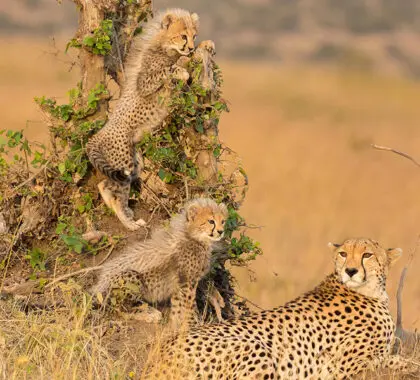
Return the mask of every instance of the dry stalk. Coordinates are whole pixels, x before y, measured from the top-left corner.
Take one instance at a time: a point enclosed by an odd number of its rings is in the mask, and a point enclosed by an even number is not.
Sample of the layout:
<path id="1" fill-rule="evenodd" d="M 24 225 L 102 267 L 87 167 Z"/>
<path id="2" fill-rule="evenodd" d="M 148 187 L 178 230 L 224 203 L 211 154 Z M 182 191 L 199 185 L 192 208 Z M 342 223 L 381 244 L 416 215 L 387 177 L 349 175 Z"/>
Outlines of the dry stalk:
<path id="1" fill-rule="evenodd" d="M 70 273 L 66 274 L 56 278 L 45 286 L 45 290 L 46 289 L 52 286 L 57 283 L 77 275 L 82 274 L 101 269 L 103 264 L 107 261 L 115 247 L 115 243 L 111 243 L 107 246 L 110 246 L 110 248 L 106 255 L 101 261 L 98 265 L 86 268 Z"/>
<path id="2" fill-rule="evenodd" d="M 420 167 L 420 163 L 417 161 L 411 156 L 406 153 L 403 152 L 390 147 L 382 146 L 374 144 L 371 144 L 371 147 L 378 150 L 389 151 L 408 159 L 416 165 L 416 166 Z"/>

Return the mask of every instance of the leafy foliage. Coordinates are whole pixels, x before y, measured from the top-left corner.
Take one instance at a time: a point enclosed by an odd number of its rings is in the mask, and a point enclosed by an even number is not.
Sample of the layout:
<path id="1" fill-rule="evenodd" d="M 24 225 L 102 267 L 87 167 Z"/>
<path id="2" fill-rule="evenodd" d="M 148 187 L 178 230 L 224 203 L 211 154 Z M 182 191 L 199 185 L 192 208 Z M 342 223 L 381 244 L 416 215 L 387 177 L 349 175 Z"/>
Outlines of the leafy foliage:
<path id="1" fill-rule="evenodd" d="M 106 87 L 100 83 L 86 94 L 80 84 L 68 92 L 68 102 L 60 104 L 54 99 L 43 96 L 35 99 L 50 121 L 50 130 L 54 149 L 48 153 L 43 145 L 30 144 L 21 131 L 0 131 L 0 173 L 6 173 L 12 165 L 17 164 L 26 169 L 29 177 L 29 167 L 44 169 L 40 184 L 28 182 L 19 187 L 14 204 L 18 204 L 22 198 L 31 192 L 43 199 L 48 198 L 54 212 L 49 221 L 47 234 L 52 247 L 63 252 L 88 253 L 93 254 L 115 242 L 110 243 L 105 237 L 94 243 L 85 240 L 83 233 L 84 220 L 105 216 L 106 210 L 97 211 L 96 202 L 98 198 L 88 190 L 88 175 L 91 167 L 84 149 L 89 138 L 106 124 L 106 120 L 96 118 L 98 109 L 110 97 Z M 160 99 L 169 105 L 170 115 L 160 129 L 152 134 L 144 135 L 137 148 L 142 150 L 145 161 L 145 171 L 154 175 L 165 184 L 170 184 L 181 196 L 168 208 L 174 212 L 180 199 L 199 193 L 205 193 L 220 202 L 225 202 L 229 209 L 229 217 L 226 224 L 226 237 L 229 245 L 228 252 L 229 259 L 237 263 L 243 263 L 254 258 L 261 253 L 258 242 L 254 242 L 246 233 L 246 222 L 238 213 L 239 205 L 233 195 L 233 185 L 219 172 L 216 182 L 210 185 L 201 178 L 197 158 L 201 151 L 205 151 L 218 160 L 226 149 L 216 136 L 207 133 L 208 129 L 217 127 L 222 112 L 229 111 L 226 102 L 221 98 L 219 90 L 222 80 L 220 69 L 215 67 L 213 74 L 216 89 L 211 91 L 201 86 L 200 77 L 203 69 L 201 63 L 192 60 L 188 68 L 191 78 L 187 83 L 177 80 L 172 80 L 171 97 L 167 99 Z M 105 54 L 110 47 L 106 42 L 112 30 L 112 23 L 105 23 L 89 37 L 85 37 L 79 44 L 92 50 L 92 54 Z M 40 248 L 27 246 L 25 257 L 35 273 L 44 270 L 48 253 Z M 63 190 L 57 199 L 53 187 L 57 185 Z M 193 188 L 192 194 L 184 193 L 184 186 Z M 9 158 L 11 152 L 16 152 L 11 163 Z M 67 259 L 60 259 L 60 263 L 65 263 Z M 132 196 L 139 197 L 134 190 Z"/>
<path id="2" fill-rule="evenodd" d="M 112 50 L 111 40 L 113 29 L 113 23 L 111 19 L 106 19 L 101 22 L 101 25 L 90 34 L 85 36 L 82 40 L 73 38 L 67 45 L 66 51 L 71 47 L 75 48 L 79 48 L 84 47 L 92 53 L 98 55 L 106 55 Z"/>
<path id="3" fill-rule="evenodd" d="M 69 249 L 69 250 L 73 251 L 77 253 L 81 253 L 89 244 L 83 239 L 81 234 L 72 223 L 71 219 L 63 216 L 62 215 L 59 219 L 55 232 Z"/>
<path id="4" fill-rule="evenodd" d="M 41 250 L 40 249 L 35 247 L 31 250 L 28 253 L 25 257 L 29 262 L 31 266 L 34 270 L 38 270 L 43 271 L 45 270 L 46 253 Z"/>
<path id="5" fill-rule="evenodd" d="M 87 173 L 89 161 L 85 153 L 84 148 L 89 138 L 105 124 L 105 120 L 87 120 L 87 118 L 95 113 L 98 108 L 100 102 L 104 97 L 108 96 L 108 92 L 104 85 L 99 84 L 89 92 L 84 106 L 80 107 L 82 91 L 80 86 L 69 91 L 69 103 L 58 105 L 56 100 L 43 97 L 34 99 L 41 107 L 46 112 L 56 119 L 57 123 L 50 128 L 54 137 L 59 139 L 60 147 L 68 150 L 67 155 L 64 160 L 57 164 L 57 168 L 60 175 L 60 179 L 67 182 L 71 182 L 79 180 L 84 177 Z"/>
<path id="6" fill-rule="evenodd" d="M 29 143 L 29 141 L 23 136 L 23 130 L 19 131 L 5 130 L 0 130 L 0 175 L 5 175 L 10 165 L 17 164 L 29 166 L 29 165 L 36 170 L 47 162 L 46 155 L 46 147 L 42 144 Z M 12 160 L 7 158 L 12 155 Z M 2 198 L 0 194 L 0 201 Z M 23 154 L 19 154 L 20 151 Z M 42 150 L 37 150 L 39 148 Z"/>
<path id="7" fill-rule="evenodd" d="M 237 263 L 241 263 L 253 259 L 262 252 L 258 242 L 254 242 L 243 230 L 247 223 L 239 214 L 237 210 L 240 206 L 233 200 L 232 191 L 232 185 L 225 180 L 220 172 L 218 184 L 209 188 L 208 184 L 203 184 L 199 176 L 199 171 L 196 162 L 197 153 L 201 150 L 210 150 L 216 158 L 220 157 L 224 149 L 223 145 L 216 139 L 210 140 L 204 135 L 207 128 L 218 125 L 221 114 L 229 109 L 218 91 L 212 94 L 202 86 L 199 78 L 203 68 L 201 63 L 192 60 L 189 64 L 189 70 L 192 79 L 187 83 L 181 80 L 175 81 L 169 104 L 171 117 L 169 124 L 155 133 L 145 135 L 139 144 L 144 156 L 150 163 L 149 171 L 156 170 L 158 176 L 164 183 L 184 186 L 185 181 L 197 188 L 207 189 L 211 196 L 219 202 L 225 202 L 229 207 L 229 216 L 225 228 L 226 237 L 229 243 L 229 257 Z M 220 69 L 216 66 L 213 73 L 216 89 L 220 88 L 222 81 Z M 198 135 L 197 139 L 193 139 L 193 135 Z"/>

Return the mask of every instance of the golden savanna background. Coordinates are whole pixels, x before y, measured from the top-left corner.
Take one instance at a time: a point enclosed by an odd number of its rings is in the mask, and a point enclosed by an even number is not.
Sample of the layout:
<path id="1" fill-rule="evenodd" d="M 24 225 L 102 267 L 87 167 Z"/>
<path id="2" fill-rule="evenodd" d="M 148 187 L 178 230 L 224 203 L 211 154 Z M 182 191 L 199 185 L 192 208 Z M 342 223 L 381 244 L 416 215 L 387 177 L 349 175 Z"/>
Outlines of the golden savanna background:
<path id="1" fill-rule="evenodd" d="M 372 143 L 393 147 L 420 159 L 420 43 L 420 16 L 418 0 L 340 0 L 304 0 L 292 2 L 284 0 L 180 0 L 154 1 L 154 8 L 184 7 L 198 12 L 203 23 L 199 39 L 214 39 L 224 77 L 224 97 L 229 101 L 231 113 L 223 115 L 220 125 L 221 139 L 241 156 L 251 184 L 242 211 L 249 223 L 258 227 L 249 231 L 261 244 L 264 252 L 248 269 L 235 268 L 239 294 L 264 308 L 280 304 L 313 286 L 332 270 L 332 262 L 327 245 L 328 241 L 339 242 L 348 237 L 364 236 L 374 238 L 387 247 L 402 247 L 405 254 L 389 277 L 389 291 L 395 313 L 395 294 L 400 273 L 416 246 L 420 229 L 420 169 L 406 159 L 391 153 L 372 149 Z M 78 79 L 78 67 L 72 65 L 75 52 L 63 53 L 66 43 L 75 31 L 77 20 L 75 6 L 69 0 L 59 4 L 52 0 L 1 0 L 0 8 L 0 129 L 24 130 L 29 140 L 48 142 L 46 126 L 34 101 L 34 96 L 47 95 L 65 101 L 67 90 L 75 86 Z M 404 292 L 404 326 L 409 329 L 420 328 L 420 252 L 411 263 Z"/>

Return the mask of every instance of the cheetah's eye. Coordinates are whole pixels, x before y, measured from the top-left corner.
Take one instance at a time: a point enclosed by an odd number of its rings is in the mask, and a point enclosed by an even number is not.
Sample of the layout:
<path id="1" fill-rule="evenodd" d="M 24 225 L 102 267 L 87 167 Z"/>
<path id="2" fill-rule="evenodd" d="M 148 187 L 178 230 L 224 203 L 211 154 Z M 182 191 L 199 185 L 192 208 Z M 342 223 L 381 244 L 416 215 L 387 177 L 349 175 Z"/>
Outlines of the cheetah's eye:
<path id="1" fill-rule="evenodd" d="M 345 258 L 347 257 L 347 253 L 343 251 L 341 251 L 337 253 L 342 257 Z"/>
<path id="2" fill-rule="evenodd" d="M 186 35 L 182 35 L 182 38 L 186 43 L 188 39 Z"/>
<path id="3" fill-rule="evenodd" d="M 213 225 L 215 224 L 215 221 L 213 220 L 208 220 L 209 223 Z"/>
<path id="4" fill-rule="evenodd" d="M 367 259 L 373 256 L 373 255 L 374 254 L 370 253 L 367 252 L 363 254 L 363 258 L 366 259 Z"/>
<path id="5" fill-rule="evenodd" d="M 223 226 L 225 224 L 225 220 L 222 220 L 221 223 Z"/>
<path id="6" fill-rule="evenodd" d="M 193 39 L 195 40 L 197 36 L 198 35 L 193 35 Z"/>

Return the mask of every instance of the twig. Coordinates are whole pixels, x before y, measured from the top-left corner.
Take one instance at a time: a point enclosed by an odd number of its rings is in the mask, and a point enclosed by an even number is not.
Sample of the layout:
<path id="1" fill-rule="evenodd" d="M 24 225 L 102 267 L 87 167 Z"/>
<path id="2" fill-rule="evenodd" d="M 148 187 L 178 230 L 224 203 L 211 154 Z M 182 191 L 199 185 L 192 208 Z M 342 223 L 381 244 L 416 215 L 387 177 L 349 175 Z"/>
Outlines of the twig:
<path id="1" fill-rule="evenodd" d="M 160 204 L 157 204 L 154 208 L 151 214 L 147 223 L 148 224 L 152 221 L 155 213 L 161 206 Z"/>
<path id="2" fill-rule="evenodd" d="M 402 293 L 407 272 L 407 267 L 408 266 L 404 267 L 401 274 L 397 291 L 397 318 L 396 323 L 397 329 L 401 328 L 402 330 Z"/>
<path id="3" fill-rule="evenodd" d="M 55 284 L 64 280 L 72 277 L 79 274 L 87 273 L 91 271 L 98 270 L 102 268 L 99 264 L 98 266 L 96 266 L 85 268 L 82 269 L 71 273 L 68 273 L 55 279 L 51 282 L 46 285 L 45 284 L 45 289 L 50 287 Z"/>
<path id="4" fill-rule="evenodd" d="M 45 286 L 45 289 L 48 288 L 57 283 L 72 277 L 76 275 L 82 274 L 101 269 L 104 262 L 108 259 L 112 252 L 116 244 L 112 244 L 107 254 L 101 262 L 96 266 L 94 266 L 82 269 L 71 273 L 68 273 L 57 278 L 52 281 Z"/>
<path id="5" fill-rule="evenodd" d="M 261 310 L 265 310 L 264 309 L 255 303 L 251 301 L 245 297 L 240 295 L 235 292 L 227 290 L 226 293 L 231 294 L 229 295 L 237 296 L 237 297 L 242 299 L 255 307 Z"/>
<path id="6" fill-rule="evenodd" d="M 116 46 L 119 62 L 123 78 L 124 82 L 126 78 L 125 76 L 125 72 L 124 70 L 122 58 L 120 49 L 120 45 L 119 40 L 118 33 L 115 27 L 115 24 L 113 24 L 113 28 L 115 36 Z"/>
<path id="7" fill-rule="evenodd" d="M 186 195 L 186 199 L 189 200 L 190 197 L 189 192 L 188 181 L 186 177 L 184 179 L 184 183 Z"/>
<path id="8" fill-rule="evenodd" d="M 24 186 L 35 178 L 45 169 L 46 169 L 50 161 L 51 160 L 47 160 L 44 165 L 40 167 L 39 171 L 35 173 L 30 177 L 26 180 L 18 185 L 12 189 L 12 191 L 11 195 L 14 195 L 18 189 L 19 189 Z"/>
<path id="9" fill-rule="evenodd" d="M 420 167 L 420 163 L 417 161 L 411 156 L 406 153 L 400 151 L 389 147 L 381 146 L 375 144 L 371 144 L 371 147 L 375 149 L 380 150 L 389 151 L 406 158 L 413 162 L 416 166 Z"/>
<path id="10" fill-rule="evenodd" d="M 112 252 L 115 247 L 115 243 L 113 243 L 110 248 L 106 255 L 105 256 L 100 262 L 98 265 L 99 266 L 101 266 L 107 261 L 110 256 Z"/>
<path id="11" fill-rule="evenodd" d="M 419 235 L 415 246 L 411 251 L 409 255 L 408 261 L 406 265 L 403 269 L 400 278 L 396 296 L 397 300 L 397 312 L 396 329 L 399 330 L 403 330 L 402 321 L 402 294 L 405 280 L 408 269 L 414 259 L 418 246 L 419 248 L 420 242 L 420 235 Z"/>
<path id="12" fill-rule="evenodd" d="M 0 292 L 4 287 L 4 282 L 6 278 L 7 273 L 11 258 L 13 251 L 13 247 L 15 244 L 19 236 L 19 230 L 22 223 L 22 221 L 19 221 L 18 225 L 16 227 L 12 237 L 5 261 L 6 261 L 6 264 L 4 268 L 4 272 L 3 277 L 1 281 L 0 288 Z"/>
<path id="13" fill-rule="evenodd" d="M 155 199 L 155 201 L 159 204 L 164 208 L 168 215 L 169 216 L 171 216 L 171 214 L 167 207 L 166 206 L 155 193 L 147 184 L 148 183 L 143 182 L 142 186 L 143 186 L 152 194 Z"/>

